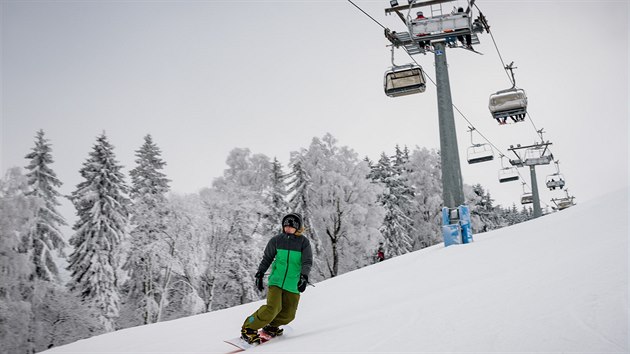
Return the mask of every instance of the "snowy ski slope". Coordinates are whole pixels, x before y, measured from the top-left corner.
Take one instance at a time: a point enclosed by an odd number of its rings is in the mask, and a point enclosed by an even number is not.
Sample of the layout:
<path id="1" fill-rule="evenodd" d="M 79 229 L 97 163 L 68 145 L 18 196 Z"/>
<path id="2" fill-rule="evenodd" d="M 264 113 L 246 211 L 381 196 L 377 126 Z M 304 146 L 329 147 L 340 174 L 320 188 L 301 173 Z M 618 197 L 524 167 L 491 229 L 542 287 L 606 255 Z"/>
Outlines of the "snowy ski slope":
<path id="1" fill-rule="evenodd" d="M 470 245 L 445 247 L 439 245 L 393 259 L 316 284 L 303 294 L 291 335 L 253 349 L 248 352 L 497 352 L 561 352 L 628 353 L 628 189 L 528 222 L 475 236 L 475 242 Z M 227 353 L 234 349 L 221 341 L 237 335 L 244 318 L 262 304 L 258 302 L 211 313 L 110 333 L 49 350 L 47 353 Z"/>

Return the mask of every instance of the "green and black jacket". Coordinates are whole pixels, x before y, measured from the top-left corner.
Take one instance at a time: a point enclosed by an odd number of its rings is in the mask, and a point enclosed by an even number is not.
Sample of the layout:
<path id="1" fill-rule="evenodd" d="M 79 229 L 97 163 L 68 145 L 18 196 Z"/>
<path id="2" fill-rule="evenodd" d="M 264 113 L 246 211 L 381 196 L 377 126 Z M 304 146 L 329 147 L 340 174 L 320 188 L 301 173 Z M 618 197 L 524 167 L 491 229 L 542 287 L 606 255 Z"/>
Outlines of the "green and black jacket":
<path id="1" fill-rule="evenodd" d="M 309 240 L 305 237 L 281 233 L 271 239 L 268 243 L 264 251 L 263 258 L 259 266 L 258 271 L 264 273 L 271 266 L 271 271 L 268 280 L 268 286 L 276 286 L 290 292 L 299 294 L 297 287 L 301 274 L 309 275 L 312 264 L 312 252 Z"/>

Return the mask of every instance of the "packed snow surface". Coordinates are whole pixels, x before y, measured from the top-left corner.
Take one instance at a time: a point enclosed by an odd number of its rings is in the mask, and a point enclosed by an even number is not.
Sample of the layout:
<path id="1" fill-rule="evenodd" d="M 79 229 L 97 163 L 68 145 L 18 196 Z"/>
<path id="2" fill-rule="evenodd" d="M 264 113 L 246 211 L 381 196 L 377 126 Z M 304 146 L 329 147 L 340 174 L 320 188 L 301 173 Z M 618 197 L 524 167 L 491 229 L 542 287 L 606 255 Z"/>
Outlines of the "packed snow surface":
<path id="1" fill-rule="evenodd" d="M 446 247 L 438 245 L 379 263 L 317 284 L 303 293 L 291 334 L 253 349 L 247 352 L 532 352 L 628 353 L 628 189 L 531 221 L 476 236 L 473 244 Z M 83 340 L 47 351 L 51 353 L 228 353 L 235 349 L 222 341 L 237 336 L 244 319 L 264 302 L 256 302 L 228 309 L 167 322 L 127 329 Z"/>

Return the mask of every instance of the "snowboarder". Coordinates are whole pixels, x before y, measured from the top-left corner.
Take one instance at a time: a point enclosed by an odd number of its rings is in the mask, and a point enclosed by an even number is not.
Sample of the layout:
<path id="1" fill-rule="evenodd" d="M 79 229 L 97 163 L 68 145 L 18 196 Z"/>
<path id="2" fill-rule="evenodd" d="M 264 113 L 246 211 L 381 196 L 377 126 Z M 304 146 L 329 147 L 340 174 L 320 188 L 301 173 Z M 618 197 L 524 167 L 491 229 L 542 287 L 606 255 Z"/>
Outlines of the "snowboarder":
<path id="1" fill-rule="evenodd" d="M 241 337 L 250 344 L 258 344 L 262 342 L 257 330 L 262 329 L 265 333 L 272 337 L 281 335 L 283 331 L 279 326 L 288 324 L 294 319 L 300 297 L 300 293 L 304 292 L 308 283 L 308 277 L 312 264 L 312 252 L 309 240 L 302 234 L 305 230 L 301 215 L 297 213 L 291 213 L 282 218 L 282 232 L 269 240 L 264 252 L 263 257 L 255 277 L 258 291 L 263 291 L 263 278 L 267 270 L 271 265 L 271 271 L 268 278 L 268 286 L 267 303 L 259 308 L 255 313 L 246 318 L 241 330 Z"/>

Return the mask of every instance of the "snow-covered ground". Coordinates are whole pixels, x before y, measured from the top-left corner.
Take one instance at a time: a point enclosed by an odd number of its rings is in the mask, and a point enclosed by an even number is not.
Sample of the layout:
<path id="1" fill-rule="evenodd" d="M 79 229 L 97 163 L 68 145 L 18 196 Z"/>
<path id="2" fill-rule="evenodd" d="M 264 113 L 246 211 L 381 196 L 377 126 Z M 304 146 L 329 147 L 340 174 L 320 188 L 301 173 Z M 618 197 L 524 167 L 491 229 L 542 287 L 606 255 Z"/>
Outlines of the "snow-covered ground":
<path id="1" fill-rule="evenodd" d="M 439 245 L 393 259 L 316 284 L 303 294 L 291 334 L 251 350 L 255 352 L 541 352 L 628 353 L 628 190 L 623 190 L 587 203 L 525 223 L 475 236 L 475 242 L 470 245 L 445 247 Z M 215 312 L 157 324 L 128 329 L 80 341 L 47 351 L 53 353 L 226 353 L 234 349 L 222 340 L 237 336 L 243 320 L 263 303 L 257 302 Z"/>

